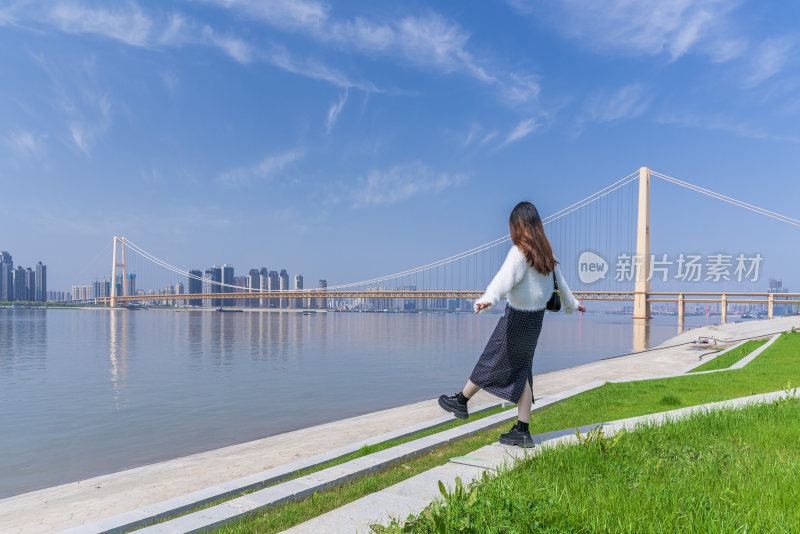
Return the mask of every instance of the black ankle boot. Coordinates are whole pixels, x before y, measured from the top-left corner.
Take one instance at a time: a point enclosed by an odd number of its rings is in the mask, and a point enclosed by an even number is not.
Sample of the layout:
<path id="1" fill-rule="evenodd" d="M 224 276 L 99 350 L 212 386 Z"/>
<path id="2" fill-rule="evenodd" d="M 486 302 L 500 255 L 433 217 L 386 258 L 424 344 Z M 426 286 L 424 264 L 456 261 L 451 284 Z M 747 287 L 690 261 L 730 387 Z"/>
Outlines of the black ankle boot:
<path id="1" fill-rule="evenodd" d="M 501 434 L 499 441 L 500 444 L 516 446 L 526 448 L 530 448 L 534 446 L 534 443 L 528 430 L 523 431 L 519 429 L 519 424 L 515 424 L 508 433 Z"/>
<path id="2" fill-rule="evenodd" d="M 463 404 L 458 401 L 458 394 L 454 394 L 449 396 L 445 395 L 441 395 L 438 400 L 438 402 L 441 408 L 454 414 L 456 418 L 465 419 L 469 417 L 467 405 Z"/>

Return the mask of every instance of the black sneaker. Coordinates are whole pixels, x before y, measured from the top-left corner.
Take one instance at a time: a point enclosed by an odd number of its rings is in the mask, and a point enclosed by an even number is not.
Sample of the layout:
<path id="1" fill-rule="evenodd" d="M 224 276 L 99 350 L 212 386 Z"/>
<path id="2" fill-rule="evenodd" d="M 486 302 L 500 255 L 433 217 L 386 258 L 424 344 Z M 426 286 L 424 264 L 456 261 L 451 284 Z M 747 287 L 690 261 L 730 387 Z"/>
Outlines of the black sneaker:
<path id="1" fill-rule="evenodd" d="M 518 430 L 516 423 L 509 432 L 502 434 L 499 438 L 499 444 L 518 446 L 524 448 L 531 448 L 535 445 L 529 431 L 521 432 L 523 431 Z"/>
<path id="2" fill-rule="evenodd" d="M 457 394 L 448 396 L 446 395 L 441 395 L 438 400 L 440 407 L 447 411 L 452 412 L 456 418 L 465 419 L 469 417 L 467 405 L 459 403 L 457 399 Z"/>

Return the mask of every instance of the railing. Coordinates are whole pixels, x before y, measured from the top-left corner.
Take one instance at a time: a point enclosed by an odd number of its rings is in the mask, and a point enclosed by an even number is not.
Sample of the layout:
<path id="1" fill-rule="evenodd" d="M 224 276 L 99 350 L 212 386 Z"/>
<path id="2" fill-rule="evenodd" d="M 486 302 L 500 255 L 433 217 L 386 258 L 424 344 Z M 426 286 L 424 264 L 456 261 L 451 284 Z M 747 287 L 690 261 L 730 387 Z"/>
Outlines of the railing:
<path id="1" fill-rule="evenodd" d="M 290 299 L 294 298 L 311 299 L 321 298 L 348 299 L 467 299 L 474 300 L 482 295 L 483 291 L 409 290 L 328 290 L 309 289 L 304 290 L 269 291 L 263 292 L 168 294 L 120 296 L 116 298 L 119 303 L 127 303 L 153 301 L 219 300 L 248 299 Z M 698 292 L 648 292 L 647 301 L 651 303 L 677 303 L 679 317 L 683 317 L 686 303 L 715 303 L 721 305 L 724 323 L 727 315 L 727 304 L 767 304 L 769 318 L 773 316 L 774 304 L 800 304 L 800 293 Z M 633 301 L 637 293 L 630 291 L 574 291 L 576 299 L 591 301 Z M 108 304 L 112 297 L 96 298 L 97 304 Z"/>

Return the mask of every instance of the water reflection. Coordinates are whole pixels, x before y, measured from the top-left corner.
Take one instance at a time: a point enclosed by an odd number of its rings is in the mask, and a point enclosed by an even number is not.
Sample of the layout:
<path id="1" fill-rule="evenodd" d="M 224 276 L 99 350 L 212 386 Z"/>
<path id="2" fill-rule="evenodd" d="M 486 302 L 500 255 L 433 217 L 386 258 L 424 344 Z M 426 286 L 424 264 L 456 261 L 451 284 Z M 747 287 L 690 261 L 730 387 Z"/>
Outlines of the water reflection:
<path id="1" fill-rule="evenodd" d="M 18 310 L 0 309 L 0 371 L 12 378 L 16 371 L 23 369 L 41 372 L 46 371 L 47 367 L 48 330 L 47 315 L 44 310 L 30 309 Z"/>
<path id="2" fill-rule="evenodd" d="M 127 372 L 128 332 L 128 319 L 130 314 L 135 312 L 115 309 L 111 309 L 109 320 L 109 342 L 110 346 L 109 357 L 111 364 L 110 372 L 114 393 L 114 406 L 118 410 L 126 406 Z"/>

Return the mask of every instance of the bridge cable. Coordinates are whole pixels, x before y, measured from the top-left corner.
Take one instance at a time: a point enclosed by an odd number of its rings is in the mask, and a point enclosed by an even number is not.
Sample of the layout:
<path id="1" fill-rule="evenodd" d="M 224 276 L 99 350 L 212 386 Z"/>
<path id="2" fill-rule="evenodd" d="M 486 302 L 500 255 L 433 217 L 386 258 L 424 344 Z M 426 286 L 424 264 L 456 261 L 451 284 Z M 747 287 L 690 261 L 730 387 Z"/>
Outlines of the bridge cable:
<path id="1" fill-rule="evenodd" d="M 723 201 L 754 212 L 795 226 L 800 227 L 800 220 L 777 213 L 721 194 L 664 174 L 652 171 L 651 174 L 661 179 L 700 193 Z"/>
<path id="2" fill-rule="evenodd" d="M 429 264 L 397 273 L 363 281 L 331 286 L 323 289 L 317 288 L 309 288 L 309 290 L 321 292 L 370 284 L 393 279 L 429 270 L 469 257 L 512 240 L 508 234 L 471 249 Z M 638 178 L 638 170 L 573 204 L 564 208 L 542 220 L 545 226 L 546 225 L 564 217 L 608 195 Z M 218 286 L 236 289 L 248 290 L 251 288 L 234 285 L 199 277 L 172 265 L 154 256 L 126 238 L 126 243 L 131 249 L 150 261 L 166 269 L 182 275 Z"/>

